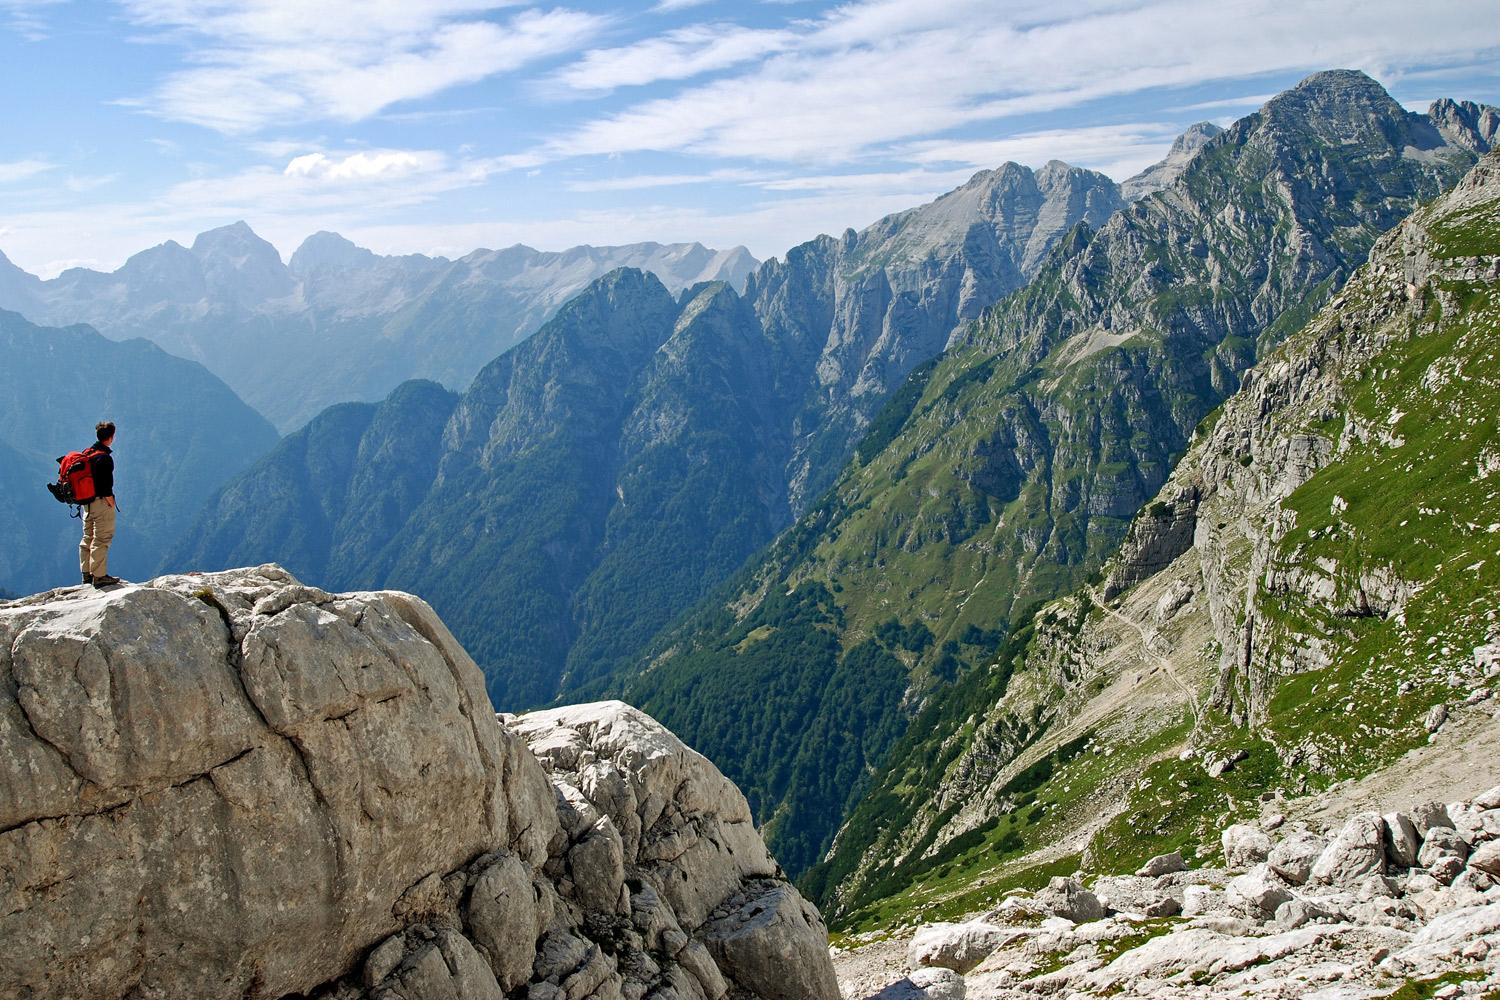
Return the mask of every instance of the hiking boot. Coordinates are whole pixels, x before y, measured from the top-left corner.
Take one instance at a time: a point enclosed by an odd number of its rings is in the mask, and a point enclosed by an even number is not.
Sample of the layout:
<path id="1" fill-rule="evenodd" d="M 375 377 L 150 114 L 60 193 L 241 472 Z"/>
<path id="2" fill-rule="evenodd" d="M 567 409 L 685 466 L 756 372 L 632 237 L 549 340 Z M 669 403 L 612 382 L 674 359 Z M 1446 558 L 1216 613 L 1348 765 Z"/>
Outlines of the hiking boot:
<path id="1" fill-rule="evenodd" d="M 109 586 L 120 584 L 122 581 L 118 578 L 107 575 L 96 577 L 91 580 L 93 587 L 97 589 Z"/>
<path id="2" fill-rule="evenodd" d="M 88 573 L 82 573 L 82 583 L 86 585 L 88 584 L 92 584 L 94 579 L 92 574 Z"/>

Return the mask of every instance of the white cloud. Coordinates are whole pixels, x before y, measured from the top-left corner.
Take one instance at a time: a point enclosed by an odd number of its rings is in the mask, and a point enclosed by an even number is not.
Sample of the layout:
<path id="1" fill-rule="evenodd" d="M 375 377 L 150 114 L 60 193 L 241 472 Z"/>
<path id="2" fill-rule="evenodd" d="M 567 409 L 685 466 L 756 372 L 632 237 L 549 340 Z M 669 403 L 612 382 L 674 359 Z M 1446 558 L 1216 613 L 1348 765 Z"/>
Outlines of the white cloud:
<path id="1" fill-rule="evenodd" d="M 681 80 L 743 64 L 787 48 L 797 40 L 791 31 L 750 29 L 722 24 L 702 24 L 679 29 L 628 46 L 591 50 L 555 75 L 554 82 L 569 90 L 594 93 L 666 80 Z"/>
<path id="2" fill-rule="evenodd" d="M 118 174 L 109 174 L 105 175 L 69 175 L 64 182 L 64 187 L 70 192 L 75 194 L 89 192 L 110 185 L 118 179 Z"/>
<path id="3" fill-rule="evenodd" d="M 418 173 L 432 173 L 446 166 L 446 157 L 439 153 L 427 151 L 385 150 L 381 151 L 361 151 L 337 159 L 321 152 L 308 153 L 293 158 L 282 171 L 286 177 L 331 181 L 347 181 L 394 180 Z"/>
<path id="4" fill-rule="evenodd" d="M 706 156 L 826 163 L 850 160 L 897 142 L 935 136 L 956 128 L 1143 91 L 1343 66 L 1369 69 L 1474 60 L 1500 51 L 1500 19 L 1493 16 L 1493 0 L 1437 0 L 1418 6 L 1403 0 L 1336 0 L 1299 4 L 1262 0 L 1210 5 L 1192 0 L 1148 0 L 1142 3 L 1075 3 L 1068 9 L 1034 2 L 1002 7 L 990 0 L 867 0 L 838 7 L 818 19 L 795 22 L 787 29 L 795 35 L 756 66 L 588 122 L 549 141 L 545 152 L 554 157 L 671 150 Z M 602 55 L 591 53 L 564 73 L 586 77 L 588 67 L 619 67 L 613 78 L 644 83 L 649 65 L 638 57 L 648 42 Z M 674 44 L 671 32 L 656 43 L 680 57 L 662 60 L 654 79 L 676 79 L 695 50 Z"/>
<path id="5" fill-rule="evenodd" d="M 428 97 L 449 88 L 515 70 L 537 60 L 578 49 L 606 20 L 598 16 L 566 9 L 524 10 L 498 22 L 494 11 L 509 4 L 492 0 L 432 0 L 425 2 L 338 0 L 317 4 L 285 0 L 125 0 L 131 18 L 155 38 L 183 44 L 193 65 L 169 75 L 152 94 L 126 102 L 162 117 L 203 125 L 227 133 L 252 133 L 270 125 L 328 119 L 349 122 L 363 120 L 399 102 Z"/>
<path id="6" fill-rule="evenodd" d="M 45 13 L 48 9 L 62 5 L 68 0 L 0 0 L 0 22 L 19 35 L 29 41 L 44 41 L 49 35 L 49 25 Z"/>
<path id="7" fill-rule="evenodd" d="M 1239 97 L 1197 102 L 1178 106 L 1172 109 L 1178 111 L 1216 110 L 1258 108 L 1276 96 L 1273 92 Z"/>
<path id="8" fill-rule="evenodd" d="M 25 180 L 55 168 L 54 164 L 44 160 L 36 159 L 24 159 L 15 161 L 0 162 L 0 184 L 9 183 Z"/>

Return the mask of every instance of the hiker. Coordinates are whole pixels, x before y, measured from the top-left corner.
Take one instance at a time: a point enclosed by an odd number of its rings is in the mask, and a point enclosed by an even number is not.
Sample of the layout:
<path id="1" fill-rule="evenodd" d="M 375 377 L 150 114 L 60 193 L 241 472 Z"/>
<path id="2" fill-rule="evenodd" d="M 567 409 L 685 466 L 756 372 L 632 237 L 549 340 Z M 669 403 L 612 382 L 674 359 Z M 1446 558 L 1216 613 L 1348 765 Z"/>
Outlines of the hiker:
<path id="1" fill-rule="evenodd" d="M 120 579 L 108 575 L 108 551 L 115 532 L 116 520 L 116 502 L 113 491 L 114 462 L 110 446 L 117 430 L 113 422 L 102 421 L 95 426 L 97 443 L 84 452 L 91 471 L 94 487 L 94 497 L 83 503 L 82 540 L 79 548 L 80 564 L 83 583 L 99 588 L 120 584 Z"/>

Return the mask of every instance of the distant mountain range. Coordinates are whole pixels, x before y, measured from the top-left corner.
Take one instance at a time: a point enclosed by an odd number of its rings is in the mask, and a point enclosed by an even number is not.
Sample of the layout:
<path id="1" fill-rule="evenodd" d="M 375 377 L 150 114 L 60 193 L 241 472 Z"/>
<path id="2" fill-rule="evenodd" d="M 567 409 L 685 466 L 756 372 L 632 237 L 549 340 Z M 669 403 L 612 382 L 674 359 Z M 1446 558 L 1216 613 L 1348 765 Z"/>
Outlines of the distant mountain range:
<path id="1" fill-rule="evenodd" d="M 487 366 L 460 398 L 431 385 L 406 385 L 378 406 L 339 406 L 322 414 L 226 491 L 163 568 L 203 568 L 273 560 L 329 586 L 397 586 L 421 593 L 435 604 L 487 671 L 497 705 L 515 708 L 549 701 L 563 689 L 599 682 L 626 665 L 657 630 L 709 591 L 780 530 L 834 478 L 893 385 L 944 348 L 954 330 L 1034 274 L 1058 240 L 1079 221 L 1098 226 L 1122 205 L 1115 183 L 1100 174 L 1052 163 L 1038 172 L 1012 164 L 986 172 L 929 205 L 886 218 L 863 231 L 812 240 L 754 272 L 742 296 L 725 281 L 698 285 L 676 297 L 659 279 L 638 270 L 619 271 L 595 283 L 530 339 Z"/>
<path id="2" fill-rule="evenodd" d="M 453 387 L 463 387 L 487 361 L 530 335 L 564 302 L 591 281 L 622 265 L 652 271 L 674 292 L 703 280 L 721 280 L 740 288 L 757 263 L 743 246 L 719 253 L 697 244 L 638 244 L 547 253 L 519 245 L 500 251 L 478 250 L 457 260 L 418 255 L 379 256 L 329 232 L 313 234 L 284 264 L 276 250 L 242 222 L 200 234 L 189 248 L 170 241 L 135 255 L 111 274 L 75 267 L 46 282 L 21 270 L 0 254 L 0 306 L 47 325 L 89 324 L 112 340 L 145 337 L 175 355 L 200 362 L 282 430 L 292 430 L 326 407 L 343 401 L 379 399 L 407 378 L 428 378 Z"/>
<path id="3" fill-rule="evenodd" d="M 142 580 L 155 570 L 169 541 L 178 537 L 205 503 L 229 478 L 245 470 L 278 441 L 274 428 L 199 364 L 172 356 L 146 340 L 112 341 L 86 327 L 42 328 L 13 313 L 0 311 L 0 538 L 0 586 L 21 593 L 78 583 L 79 523 L 43 489 L 58 476 L 57 457 L 93 443 L 95 422 L 110 418 L 118 424 L 116 489 L 120 506 L 118 535 L 110 557 L 111 573 Z"/>

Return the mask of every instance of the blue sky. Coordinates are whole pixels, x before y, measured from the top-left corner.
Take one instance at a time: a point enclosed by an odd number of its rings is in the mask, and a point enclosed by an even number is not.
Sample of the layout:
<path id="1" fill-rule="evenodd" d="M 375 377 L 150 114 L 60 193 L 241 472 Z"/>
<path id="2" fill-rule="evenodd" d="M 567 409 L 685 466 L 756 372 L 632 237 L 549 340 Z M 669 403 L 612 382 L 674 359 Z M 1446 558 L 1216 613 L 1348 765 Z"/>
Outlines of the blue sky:
<path id="1" fill-rule="evenodd" d="M 1055 158 L 1124 178 L 1162 156 L 1180 129 L 1197 120 L 1231 121 L 1317 68 L 1364 68 L 1413 109 L 1443 95 L 1500 104 L 1500 6 L 1493 0 L 1319 2 L 1138 0 L 855 0 L 845 3 L 700 0 L 551 4 L 481 0 L 0 0 L 0 79 L 5 125 L 0 151 L 0 249 L 26 269 L 49 276 L 70 265 L 111 268 L 141 249 L 243 218 L 288 255 L 308 233 L 330 228 L 380 252 L 460 253 L 522 242 L 544 249 L 650 240 L 746 245 L 760 258 L 926 200 L 1007 159 L 1036 166 Z"/>

